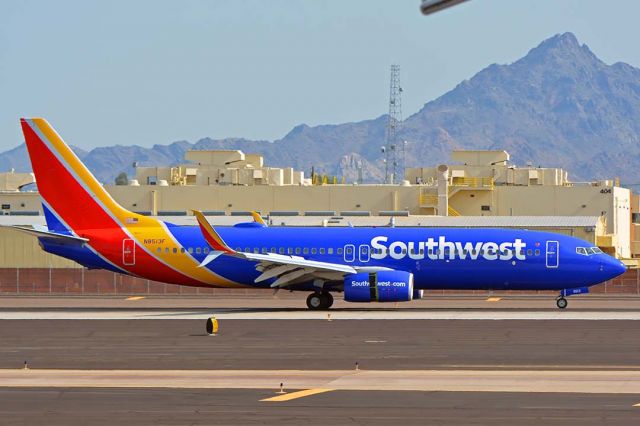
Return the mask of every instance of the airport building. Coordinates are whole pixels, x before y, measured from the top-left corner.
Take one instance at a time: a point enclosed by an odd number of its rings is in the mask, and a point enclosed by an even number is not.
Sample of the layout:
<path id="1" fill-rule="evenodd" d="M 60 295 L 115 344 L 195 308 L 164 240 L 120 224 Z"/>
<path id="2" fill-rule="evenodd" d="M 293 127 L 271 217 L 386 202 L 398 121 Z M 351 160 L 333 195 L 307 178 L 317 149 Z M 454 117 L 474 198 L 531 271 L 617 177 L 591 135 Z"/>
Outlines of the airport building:
<path id="1" fill-rule="evenodd" d="M 258 211 L 274 226 L 412 226 L 435 227 L 506 227 L 557 232 L 582 238 L 635 266 L 633 258 L 640 257 L 640 243 L 634 219 L 640 215 L 639 200 L 629 189 L 620 187 L 616 179 L 574 183 L 563 169 L 532 166 L 518 167 L 511 164 L 509 154 L 504 151 L 453 151 L 450 164 L 406 169 L 404 181 L 398 185 L 339 183 L 335 180 L 313 176 L 306 177 L 302 171 L 266 166 L 261 156 L 237 151 L 188 151 L 183 165 L 167 167 L 137 167 L 135 176 L 124 185 L 106 184 L 105 188 L 123 207 L 142 214 L 157 216 L 177 224 L 196 224 L 190 209 L 202 210 L 213 224 L 227 226 L 250 220 L 249 211 Z M 79 269 L 79 265 L 43 252 L 33 237 L 5 228 L 0 231 L 4 243 L 0 248 L 0 285 L 17 279 L 14 269 L 29 270 L 40 268 L 44 278 L 50 279 L 49 269 L 61 274 L 63 269 Z M 0 174 L 1 225 L 45 225 L 39 195 L 33 188 L 34 174 L 9 172 Z"/>

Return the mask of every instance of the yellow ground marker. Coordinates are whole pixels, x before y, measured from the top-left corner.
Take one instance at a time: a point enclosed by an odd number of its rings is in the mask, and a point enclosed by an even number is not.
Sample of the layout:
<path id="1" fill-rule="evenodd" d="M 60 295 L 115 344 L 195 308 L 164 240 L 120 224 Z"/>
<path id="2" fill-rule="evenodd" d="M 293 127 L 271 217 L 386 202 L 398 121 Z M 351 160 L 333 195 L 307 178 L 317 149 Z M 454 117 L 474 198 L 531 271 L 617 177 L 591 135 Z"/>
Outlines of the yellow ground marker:
<path id="1" fill-rule="evenodd" d="M 260 400 L 266 402 L 282 402 L 309 396 L 313 395 L 332 391 L 336 389 L 318 388 L 313 389 L 309 389 L 290 393 L 280 395 Z"/>
<path id="2" fill-rule="evenodd" d="M 143 296 L 132 296 L 127 298 L 124 300 L 133 301 L 140 300 L 146 298 Z"/>
<path id="3" fill-rule="evenodd" d="M 488 302 L 497 302 L 501 300 L 501 298 L 499 297 L 490 297 L 485 300 Z"/>

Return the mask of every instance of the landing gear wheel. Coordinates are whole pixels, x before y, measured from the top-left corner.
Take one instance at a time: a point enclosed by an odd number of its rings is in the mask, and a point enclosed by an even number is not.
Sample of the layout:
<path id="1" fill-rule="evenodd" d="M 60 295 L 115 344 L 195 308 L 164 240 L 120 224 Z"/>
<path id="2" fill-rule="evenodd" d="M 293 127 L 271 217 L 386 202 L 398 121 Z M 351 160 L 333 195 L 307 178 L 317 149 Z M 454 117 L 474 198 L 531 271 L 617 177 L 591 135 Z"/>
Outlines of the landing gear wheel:
<path id="1" fill-rule="evenodd" d="M 306 302 L 307 306 L 310 310 L 319 310 L 323 309 L 323 304 L 324 300 L 323 299 L 322 294 L 316 293 L 311 293 L 307 298 Z"/>
<path id="2" fill-rule="evenodd" d="M 324 304 L 324 309 L 329 309 L 332 305 L 334 301 L 334 299 L 330 292 L 323 292 L 322 295 L 323 298 L 325 303 Z"/>
<path id="3" fill-rule="evenodd" d="M 563 298 L 565 297 L 561 297 L 557 299 L 556 302 L 558 308 L 562 309 L 566 308 L 568 304 L 567 299 Z"/>
<path id="4" fill-rule="evenodd" d="M 321 293 L 311 293 L 307 298 L 306 304 L 309 309 L 314 310 L 324 310 L 328 309 L 332 306 L 333 302 L 333 298 L 331 294 L 327 292 Z"/>

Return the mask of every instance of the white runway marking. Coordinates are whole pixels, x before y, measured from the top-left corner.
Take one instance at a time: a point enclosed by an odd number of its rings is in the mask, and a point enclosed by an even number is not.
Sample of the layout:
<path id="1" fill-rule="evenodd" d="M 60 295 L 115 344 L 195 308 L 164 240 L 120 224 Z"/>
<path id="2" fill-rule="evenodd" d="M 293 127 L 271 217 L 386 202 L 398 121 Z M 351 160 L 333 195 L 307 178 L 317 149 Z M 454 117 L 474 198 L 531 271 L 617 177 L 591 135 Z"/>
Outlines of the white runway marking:
<path id="1" fill-rule="evenodd" d="M 92 370 L 0 369 L 0 387 L 84 387 L 95 388 L 106 387 L 127 388 L 132 387 L 214 389 L 277 389 L 280 383 L 287 389 L 308 389 L 406 391 L 505 392 L 601 393 L 630 394 L 640 394 L 640 371 L 527 371 L 515 370 L 493 371 L 471 370 L 359 370 L 141 370 Z"/>
<path id="2" fill-rule="evenodd" d="M 257 320 L 326 320 L 326 312 L 298 311 L 225 310 L 187 310 L 130 310 L 106 309 L 88 310 L 68 309 L 64 310 L 0 310 L 0 320 L 130 320 L 134 319 L 151 320 L 167 319 L 176 320 L 205 320 L 213 314 L 220 320 L 236 319 Z M 436 311 L 396 310 L 389 311 L 377 310 L 367 311 L 332 311 L 331 320 L 493 320 L 640 320 L 640 311 L 500 311 L 472 310 L 466 311 L 444 310 Z"/>

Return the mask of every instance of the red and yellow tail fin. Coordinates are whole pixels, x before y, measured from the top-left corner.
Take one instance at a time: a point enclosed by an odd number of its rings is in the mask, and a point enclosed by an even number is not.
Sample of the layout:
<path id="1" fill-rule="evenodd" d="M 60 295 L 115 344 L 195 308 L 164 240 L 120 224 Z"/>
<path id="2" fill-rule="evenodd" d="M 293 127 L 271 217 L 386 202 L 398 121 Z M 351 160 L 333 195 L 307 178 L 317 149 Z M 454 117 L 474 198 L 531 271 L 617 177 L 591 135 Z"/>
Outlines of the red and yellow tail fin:
<path id="1" fill-rule="evenodd" d="M 137 222 L 140 216 L 121 207 L 108 193 L 45 119 L 40 118 L 21 119 L 21 124 L 39 191 L 47 208 L 64 224 L 73 231 L 88 229 L 119 227 L 126 223 Z"/>

